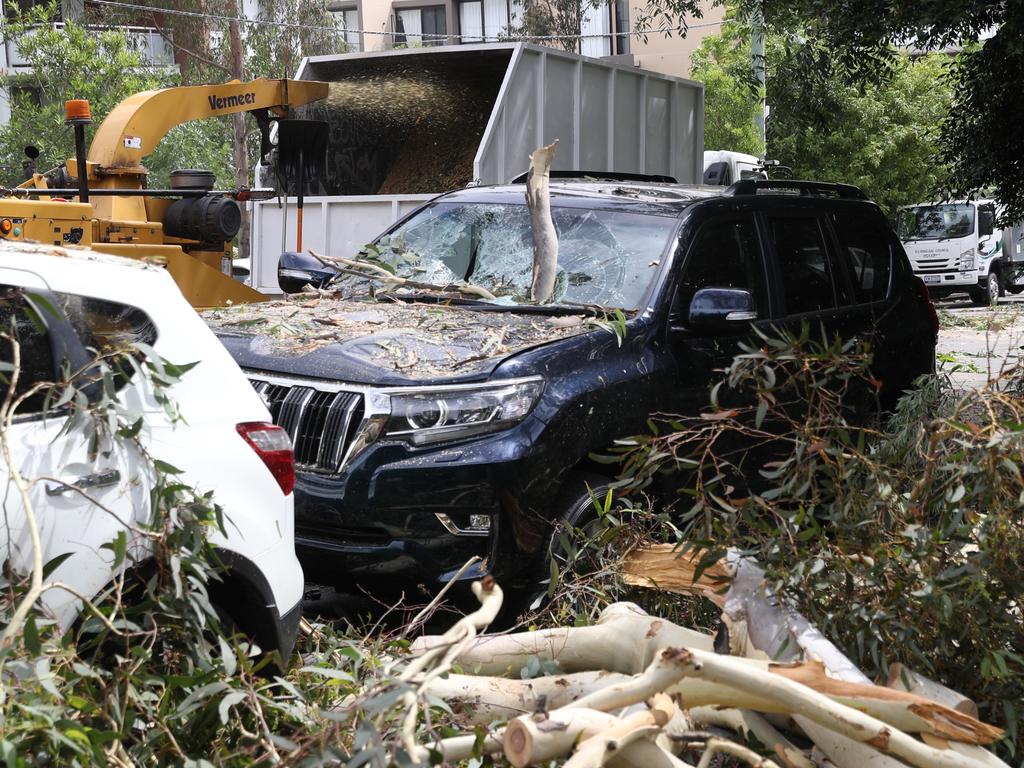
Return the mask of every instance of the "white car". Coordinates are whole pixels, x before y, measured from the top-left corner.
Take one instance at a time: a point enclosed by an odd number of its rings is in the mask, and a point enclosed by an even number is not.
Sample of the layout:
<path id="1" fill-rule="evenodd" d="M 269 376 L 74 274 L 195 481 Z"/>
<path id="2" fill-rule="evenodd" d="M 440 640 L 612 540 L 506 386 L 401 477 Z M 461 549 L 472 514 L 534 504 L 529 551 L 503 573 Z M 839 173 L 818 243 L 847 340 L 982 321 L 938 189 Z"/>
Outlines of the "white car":
<path id="1" fill-rule="evenodd" d="M 212 495 L 224 509 L 226 536 L 218 532 L 210 537 L 229 573 L 223 584 L 211 584 L 211 599 L 265 651 L 277 650 L 287 662 L 300 619 L 304 577 L 294 550 L 293 459 L 288 433 L 273 425 L 266 406 L 223 347 L 184 298 L 165 269 L 90 251 L 0 243 L 0 323 L 6 331 L 17 317 L 23 380 L 16 389 L 22 393 L 35 381 L 54 381 L 61 359 L 85 361 L 91 357 L 86 348 L 121 334 L 133 341 L 148 343 L 161 358 L 178 365 L 197 362 L 168 392 L 184 419 L 174 423 L 138 373 L 117 392 L 120 404 L 144 414 L 140 440 L 148 454 L 182 470 L 181 481 Z M 151 472 L 137 454 L 124 450 L 91 458 L 83 429 L 61 433 L 68 418 L 61 408 L 44 415 L 39 397 L 26 401 L 9 432 L 12 456 L 23 477 L 33 481 L 30 500 L 39 522 L 44 563 L 71 552 L 48 578 L 65 583 L 87 598 L 99 594 L 113 579 L 113 553 L 107 545 L 124 529 L 133 552 L 148 545 L 127 530 L 132 522 L 149 518 Z M 0 563 L 18 573 L 30 573 L 33 553 L 23 505 L 0 454 L 0 467 L 6 476 L 0 523 Z M 42 606 L 64 629 L 71 625 L 81 610 L 81 601 L 63 589 L 45 591 Z M 40 295 L 60 311 L 43 333 L 15 307 L 24 293 Z M 0 349 L 9 363 L 12 347 L 7 342 Z M 86 489 L 94 502 L 68 486 Z M 0 398 L 6 394 L 9 385 L 0 383 Z"/>

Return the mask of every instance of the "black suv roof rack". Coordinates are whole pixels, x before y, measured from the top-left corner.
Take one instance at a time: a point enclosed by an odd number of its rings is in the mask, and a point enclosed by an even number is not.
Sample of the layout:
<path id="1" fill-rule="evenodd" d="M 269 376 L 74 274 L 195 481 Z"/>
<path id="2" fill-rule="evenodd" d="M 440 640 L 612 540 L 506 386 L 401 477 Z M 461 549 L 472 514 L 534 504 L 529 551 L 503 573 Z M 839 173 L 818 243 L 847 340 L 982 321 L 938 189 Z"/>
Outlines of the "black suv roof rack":
<path id="1" fill-rule="evenodd" d="M 630 173 L 626 172 L 571 170 L 553 170 L 549 172 L 549 179 L 567 179 L 624 182 L 645 182 L 669 184 L 674 184 L 678 183 L 675 178 L 667 175 Z M 526 183 L 528 172 L 515 176 L 509 183 L 513 184 Z"/>
<path id="2" fill-rule="evenodd" d="M 733 184 L 725 190 L 723 194 L 731 196 L 764 194 L 769 193 L 867 200 L 867 195 L 859 188 L 853 185 L 836 183 L 796 180 L 770 179 L 744 179 Z"/>

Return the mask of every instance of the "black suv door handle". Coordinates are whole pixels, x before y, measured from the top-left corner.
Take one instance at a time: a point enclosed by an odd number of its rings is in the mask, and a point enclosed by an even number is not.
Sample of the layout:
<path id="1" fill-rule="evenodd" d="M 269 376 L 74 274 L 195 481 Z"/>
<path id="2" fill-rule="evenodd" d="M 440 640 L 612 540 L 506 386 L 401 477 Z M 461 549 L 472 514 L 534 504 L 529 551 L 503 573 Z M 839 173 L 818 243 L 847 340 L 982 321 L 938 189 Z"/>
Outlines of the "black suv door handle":
<path id="1" fill-rule="evenodd" d="M 99 472 L 82 476 L 68 483 L 55 483 L 47 485 L 46 492 L 48 496 L 57 496 L 72 490 L 103 487 L 114 485 L 120 481 L 120 472 L 116 469 L 108 469 Z"/>

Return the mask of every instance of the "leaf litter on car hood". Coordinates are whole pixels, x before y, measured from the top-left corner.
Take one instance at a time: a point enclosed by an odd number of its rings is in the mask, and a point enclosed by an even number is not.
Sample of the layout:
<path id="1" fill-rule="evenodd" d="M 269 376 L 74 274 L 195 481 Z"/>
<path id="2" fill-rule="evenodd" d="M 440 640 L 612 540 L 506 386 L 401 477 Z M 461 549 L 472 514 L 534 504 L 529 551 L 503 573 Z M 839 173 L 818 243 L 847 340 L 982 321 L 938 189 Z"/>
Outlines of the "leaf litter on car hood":
<path id="1" fill-rule="evenodd" d="M 319 297 L 314 299 L 280 300 L 204 311 L 204 319 L 216 333 L 251 337 L 250 348 L 262 355 L 302 357 L 330 345 L 339 345 L 347 353 L 399 373 L 427 375 L 446 374 L 469 374 L 491 368 L 496 360 L 533 346 L 570 336 L 592 329 L 584 315 L 543 316 L 501 311 L 479 311 L 456 306 L 421 303 L 396 303 Z"/>

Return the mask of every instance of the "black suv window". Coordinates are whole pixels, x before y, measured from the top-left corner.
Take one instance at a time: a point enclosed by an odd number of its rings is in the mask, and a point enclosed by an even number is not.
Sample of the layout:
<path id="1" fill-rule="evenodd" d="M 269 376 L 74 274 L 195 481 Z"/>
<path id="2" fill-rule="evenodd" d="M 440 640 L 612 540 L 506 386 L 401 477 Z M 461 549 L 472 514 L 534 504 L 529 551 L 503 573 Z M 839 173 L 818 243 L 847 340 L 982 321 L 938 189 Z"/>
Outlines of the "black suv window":
<path id="1" fill-rule="evenodd" d="M 855 298 L 858 303 L 877 301 L 887 297 L 892 269 L 892 246 L 890 234 L 877 217 L 861 214 L 843 214 L 832 217 L 842 246 L 840 257 L 847 265 L 852 281 Z"/>
<path id="2" fill-rule="evenodd" d="M 685 316 L 695 293 L 702 288 L 743 288 L 751 292 L 756 310 L 761 317 L 766 314 L 763 272 L 755 223 L 752 216 L 713 221 L 702 226 L 689 250 L 684 266 L 684 271 L 676 297 L 674 312 L 678 316 Z"/>
<path id="3" fill-rule="evenodd" d="M 787 314 L 798 314 L 829 309 L 837 306 L 832 273 L 829 262 L 824 235 L 818 217 L 809 216 L 769 216 L 767 220 L 770 239 L 774 245 L 781 279 Z"/>

